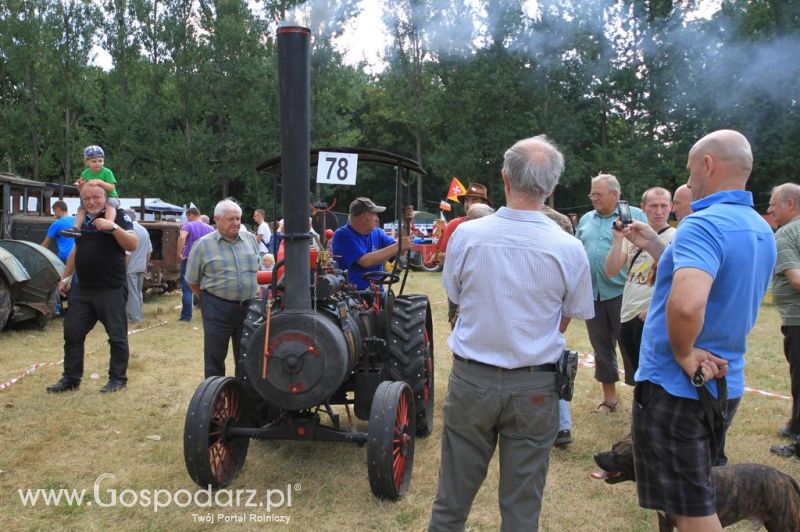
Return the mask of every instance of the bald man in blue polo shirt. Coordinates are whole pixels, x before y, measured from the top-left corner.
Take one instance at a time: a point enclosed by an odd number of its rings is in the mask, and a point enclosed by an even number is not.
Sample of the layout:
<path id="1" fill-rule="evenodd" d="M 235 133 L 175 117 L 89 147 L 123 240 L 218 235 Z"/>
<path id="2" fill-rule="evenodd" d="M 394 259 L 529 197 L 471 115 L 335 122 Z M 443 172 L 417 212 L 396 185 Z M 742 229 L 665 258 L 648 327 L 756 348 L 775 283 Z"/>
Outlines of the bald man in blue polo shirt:
<path id="1" fill-rule="evenodd" d="M 665 247 L 650 226 L 636 222 L 623 231 L 633 244 L 649 252 L 659 263 L 650 311 L 644 327 L 633 409 L 632 429 L 637 486 L 640 506 L 673 514 L 680 530 L 722 531 L 715 507 L 715 491 L 710 478 L 713 458 L 718 450 L 711 446 L 717 432 L 710 425 L 699 397 L 702 387 L 719 399 L 718 378 L 727 378 L 726 430 L 744 392 L 746 337 L 754 325 L 776 261 L 776 244 L 770 227 L 754 209 L 752 194 L 744 190 L 754 162 L 750 146 L 743 134 L 729 130 L 719 130 L 704 137 L 693 146 L 688 156 L 689 186 L 693 194 L 692 213 L 683 219 L 672 243 Z"/>

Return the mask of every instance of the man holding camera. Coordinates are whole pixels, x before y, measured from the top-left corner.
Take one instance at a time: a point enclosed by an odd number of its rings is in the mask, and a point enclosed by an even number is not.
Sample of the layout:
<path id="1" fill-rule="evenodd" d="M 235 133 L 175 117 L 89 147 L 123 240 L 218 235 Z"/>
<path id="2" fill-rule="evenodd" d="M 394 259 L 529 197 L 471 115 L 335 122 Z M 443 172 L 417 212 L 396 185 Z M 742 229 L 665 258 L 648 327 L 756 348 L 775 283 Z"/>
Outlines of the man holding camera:
<path id="1" fill-rule="evenodd" d="M 616 394 L 616 383 L 619 379 L 616 355 L 616 346 L 620 333 L 620 316 L 622 297 L 626 277 L 623 271 L 612 277 L 607 276 L 605 269 L 605 261 L 612 244 L 612 227 L 620 216 L 619 202 L 621 191 L 620 183 L 614 175 L 602 173 L 592 179 L 589 197 L 595 210 L 589 212 L 580 219 L 575 235 L 583 244 L 590 262 L 594 298 L 594 318 L 586 321 L 587 328 L 595 359 L 595 379 L 602 383 L 603 399 L 595 411 L 602 413 L 611 413 L 616 411 L 619 405 Z M 647 222 L 642 210 L 630 206 L 631 219 Z"/>
<path id="2" fill-rule="evenodd" d="M 794 442 L 787 446 L 773 446 L 771 450 L 777 454 L 796 454 L 800 435 L 800 186 L 794 183 L 785 183 L 774 187 L 768 211 L 779 228 L 775 234 L 778 256 L 772 279 L 772 301 L 779 311 L 781 318 L 781 331 L 783 335 L 784 355 L 789 365 L 789 369 L 792 397 L 792 412 L 789 421 L 777 431 L 781 437 L 790 438 Z"/>
<path id="3" fill-rule="evenodd" d="M 454 356 L 445 405 L 441 466 L 437 493 L 428 530 L 463 530 L 474 498 L 485 477 L 491 457 L 499 444 L 500 464 L 499 499 L 503 530 L 537 530 L 550 452 L 558 432 L 558 402 L 556 366 L 566 342 L 560 331 L 571 317 L 585 319 L 593 315 L 588 257 L 579 242 L 541 212 L 544 200 L 552 193 L 565 166 L 562 154 L 544 135 L 521 140 L 505 152 L 502 174 L 507 206 L 488 216 L 462 224 L 451 238 L 441 280 L 450 298 L 463 312 L 447 342 Z"/>
<path id="4" fill-rule="evenodd" d="M 613 227 L 613 243 L 606 259 L 606 275 L 613 278 L 625 268 L 626 280 L 621 302 L 619 342 L 625 371 L 625 383 L 631 386 L 635 386 L 634 375 L 638 367 L 642 331 L 649 307 L 654 285 L 657 261 L 647 252 L 635 246 L 623 237 L 623 225 L 618 221 Z M 676 230 L 667 223 L 672 204 L 669 191 L 661 187 L 652 187 L 644 192 L 640 206 L 644 211 L 650 226 L 658 234 L 665 247 L 672 239 Z"/>

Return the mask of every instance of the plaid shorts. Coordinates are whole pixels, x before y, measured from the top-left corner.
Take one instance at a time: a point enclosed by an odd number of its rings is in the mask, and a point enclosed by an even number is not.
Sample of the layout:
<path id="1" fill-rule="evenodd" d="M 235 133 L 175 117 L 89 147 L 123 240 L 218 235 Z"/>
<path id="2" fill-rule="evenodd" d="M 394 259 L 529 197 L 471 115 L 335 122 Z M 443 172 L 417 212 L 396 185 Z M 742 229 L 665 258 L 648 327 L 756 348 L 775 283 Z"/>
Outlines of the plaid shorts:
<path id="1" fill-rule="evenodd" d="M 633 406 L 632 433 L 634 444 L 634 462 L 639 503 L 641 507 L 663 511 L 670 514 L 694 517 L 708 516 L 715 513 L 715 491 L 711 481 L 711 440 L 710 427 L 699 401 L 673 396 L 661 387 L 646 380 L 637 384 Z"/>

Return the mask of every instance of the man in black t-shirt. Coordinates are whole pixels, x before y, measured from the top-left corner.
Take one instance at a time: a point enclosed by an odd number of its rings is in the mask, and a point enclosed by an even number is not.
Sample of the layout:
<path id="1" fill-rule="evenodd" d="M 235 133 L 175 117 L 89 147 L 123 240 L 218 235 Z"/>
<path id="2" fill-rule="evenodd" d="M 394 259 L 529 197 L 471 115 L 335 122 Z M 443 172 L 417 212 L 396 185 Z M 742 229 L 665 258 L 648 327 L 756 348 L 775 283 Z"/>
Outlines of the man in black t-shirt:
<path id="1" fill-rule="evenodd" d="M 109 336 L 110 354 L 109 381 L 100 391 L 105 393 L 118 391 L 126 387 L 129 352 L 127 336 L 127 320 L 125 308 L 127 300 L 126 267 L 125 258 L 126 252 L 135 250 L 139 241 L 133 230 L 132 222 L 123 209 L 118 209 L 114 222 L 104 218 L 106 192 L 102 187 L 85 185 L 81 190 L 81 203 L 88 213 L 81 228 L 81 235 L 69 255 L 60 288 L 64 292 L 69 291 L 72 273 L 76 271 L 81 281 L 70 290 L 70 310 L 64 319 L 64 371 L 60 381 L 47 387 L 47 393 L 58 393 L 78 389 L 83 374 L 84 340 L 99 320 L 104 326 Z"/>

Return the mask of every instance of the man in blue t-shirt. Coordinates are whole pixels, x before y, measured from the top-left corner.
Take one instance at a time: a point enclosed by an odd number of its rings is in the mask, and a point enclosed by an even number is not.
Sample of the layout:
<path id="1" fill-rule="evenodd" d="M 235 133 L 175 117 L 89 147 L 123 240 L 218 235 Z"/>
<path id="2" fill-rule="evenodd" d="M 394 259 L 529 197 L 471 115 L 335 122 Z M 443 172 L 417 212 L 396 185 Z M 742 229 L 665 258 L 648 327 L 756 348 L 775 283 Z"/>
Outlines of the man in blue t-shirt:
<path id="1" fill-rule="evenodd" d="M 61 230 L 73 227 L 75 220 L 74 216 L 68 214 L 68 205 L 62 200 L 58 200 L 53 203 L 52 209 L 56 219 L 49 227 L 46 236 L 40 244 L 44 247 L 49 248 L 52 241 L 55 240 L 57 251 L 57 255 L 62 262 L 66 265 L 68 257 L 75 243 L 74 239 L 61 235 Z M 61 302 L 61 298 L 59 295 L 53 315 L 58 316 L 62 314 L 63 310 Z M 77 277 L 73 276 L 73 283 L 77 282 Z"/>
<path id="2" fill-rule="evenodd" d="M 370 283 L 363 278 L 364 273 L 372 271 L 381 271 L 386 260 L 397 254 L 398 243 L 379 228 L 378 213 L 384 212 L 387 207 L 379 206 L 366 197 L 358 197 L 350 203 L 348 224 L 337 229 L 332 239 L 332 252 L 340 268 L 348 271 L 348 281 L 358 289 L 367 289 Z M 402 241 L 402 249 L 409 249 L 411 240 L 410 236 L 403 236 Z"/>
<path id="3" fill-rule="evenodd" d="M 744 190 L 752 168 L 752 151 L 746 138 L 736 131 L 722 130 L 707 135 L 694 145 L 688 156 L 689 186 L 693 195 L 692 213 L 683 219 L 670 246 L 664 246 L 650 227 L 636 222 L 624 231 L 633 244 L 649 252 L 658 261 L 656 281 L 651 306 L 644 328 L 636 384 L 632 428 L 637 486 L 640 506 L 673 514 L 680 530 L 722 530 L 715 508 L 715 491 L 710 478 L 713 459 L 718 449 L 711 446 L 724 435 L 744 391 L 746 338 L 755 323 L 776 259 L 776 245 L 770 228 L 753 207 L 752 194 Z M 702 388 L 718 398 L 718 380 L 727 377 L 726 423 L 723 428 L 712 427 L 699 397 Z"/>
<path id="4" fill-rule="evenodd" d="M 58 251 L 57 255 L 65 264 L 75 241 L 73 238 L 64 237 L 60 234 L 60 230 L 69 228 L 73 226 L 75 222 L 74 216 L 68 215 L 68 207 L 64 201 L 60 200 L 54 202 L 52 208 L 56 219 L 48 228 L 47 235 L 41 243 L 42 246 L 48 247 L 54 238 Z"/>

